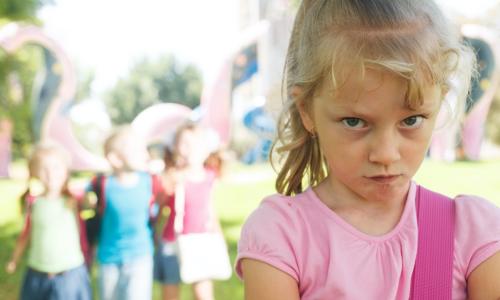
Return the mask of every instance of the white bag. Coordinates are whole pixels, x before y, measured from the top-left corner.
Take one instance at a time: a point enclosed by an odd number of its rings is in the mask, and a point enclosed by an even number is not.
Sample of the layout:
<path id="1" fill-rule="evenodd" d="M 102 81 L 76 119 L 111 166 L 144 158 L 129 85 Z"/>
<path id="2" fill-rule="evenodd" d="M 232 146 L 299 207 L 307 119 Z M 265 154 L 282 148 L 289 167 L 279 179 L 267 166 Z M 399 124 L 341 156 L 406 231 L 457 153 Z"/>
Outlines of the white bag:
<path id="1" fill-rule="evenodd" d="M 176 187 L 175 200 L 176 198 L 175 206 L 177 215 L 174 221 L 174 227 L 176 234 L 177 253 L 179 261 L 180 275 L 182 281 L 188 284 L 209 279 L 225 280 L 230 278 L 232 273 L 232 269 L 224 236 L 219 232 L 210 232 L 182 234 L 185 201 L 184 188 L 180 183 Z"/>
<path id="2" fill-rule="evenodd" d="M 232 273 L 232 269 L 224 237 L 221 233 L 192 233 L 188 234 L 182 234 L 177 236 L 178 255 L 180 266 L 180 274 L 181 278 L 184 283 L 191 283 L 209 279 L 225 280 L 230 278 Z"/>

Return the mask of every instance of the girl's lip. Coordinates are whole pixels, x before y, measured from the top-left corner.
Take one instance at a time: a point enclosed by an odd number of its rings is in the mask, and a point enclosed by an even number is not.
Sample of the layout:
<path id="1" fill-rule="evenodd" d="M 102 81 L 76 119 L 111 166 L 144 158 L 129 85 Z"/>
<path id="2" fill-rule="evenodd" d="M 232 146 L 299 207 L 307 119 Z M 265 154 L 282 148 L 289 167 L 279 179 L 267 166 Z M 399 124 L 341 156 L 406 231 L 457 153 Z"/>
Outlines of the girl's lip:
<path id="1" fill-rule="evenodd" d="M 388 184 L 393 182 L 397 180 L 400 176 L 401 175 L 381 175 L 377 176 L 373 176 L 367 177 L 370 179 L 379 183 Z"/>

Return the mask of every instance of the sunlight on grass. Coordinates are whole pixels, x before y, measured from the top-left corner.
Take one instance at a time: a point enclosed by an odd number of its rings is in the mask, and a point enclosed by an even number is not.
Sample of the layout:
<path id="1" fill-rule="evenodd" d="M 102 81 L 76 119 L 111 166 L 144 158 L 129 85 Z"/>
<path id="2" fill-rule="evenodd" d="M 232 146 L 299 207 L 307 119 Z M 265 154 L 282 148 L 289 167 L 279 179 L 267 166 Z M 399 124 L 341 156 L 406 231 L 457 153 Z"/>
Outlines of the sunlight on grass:
<path id="1" fill-rule="evenodd" d="M 415 177 L 415 180 L 426 187 L 452 197 L 461 194 L 474 194 L 485 198 L 493 202 L 500 207 L 500 160 L 492 160 L 494 161 L 472 162 L 463 162 L 447 163 L 431 161 L 425 161 Z"/>

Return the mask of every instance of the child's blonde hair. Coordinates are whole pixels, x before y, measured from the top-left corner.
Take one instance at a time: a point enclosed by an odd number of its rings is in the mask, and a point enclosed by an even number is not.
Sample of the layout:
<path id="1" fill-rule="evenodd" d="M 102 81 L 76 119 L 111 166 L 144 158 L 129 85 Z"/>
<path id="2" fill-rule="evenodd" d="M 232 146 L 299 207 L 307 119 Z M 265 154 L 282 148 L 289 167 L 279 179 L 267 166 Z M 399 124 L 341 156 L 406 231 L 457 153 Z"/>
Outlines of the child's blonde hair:
<path id="1" fill-rule="evenodd" d="M 126 147 L 127 142 L 132 139 L 136 137 L 137 135 L 133 129 L 130 125 L 123 125 L 114 129 L 107 137 L 104 143 L 104 154 L 107 155 L 113 152 L 119 152 Z"/>
<path id="2" fill-rule="evenodd" d="M 197 123 L 189 120 L 182 123 L 176 130 L 173 137 L 172 145 L 167 145 L 164 149 L 164 163 L 166 169 L 173 168 L 177 167 L 178 161 L 177 154 L 175 150 L 180 140 L 183 133 L 191 131 L 192 132 L 205 130 Z M 223 169 L 225 164 L 225 160 L 222 149 L 216 146 L 216 149 L 211 149 L 204 163 L 205 168 L 209 169 L 220 175 Z"/>
<path id="3" fill-rule="evenodd" d="M 60 145 L 55 143 L 49 142 L 43 142 L 38 144 L 34 147 L 33 151 L 28 161 L 28 165 L 29 179 L 39 179 L 42 171 L 42 167 L 44 162 L 47 158 L 52 157 L 59 159 L 64 165 L 67 169 L 68 175 L 64 184 L 62 188 L 61 194 L 67 198 L 71 198 L 73 196 L 69 188 L 69 178 L 70 174 L 71 162 L 70 154 Z M 26 201 L 27 197 L 31 197 L 33 192 L 28 184 L 26 191 L 21 195 L 20 199 L 22 203 L 21 207 L 26 208 Z"/>
<path id="4" fill-rule="evenodd" d="M 271 151 L 271 163 L 275 154 L 283 159 L 276 182 L 276 188 L 279 193 L 288 195 L 303 192 L 303 181 L 306 176 L 310 185 L 316 185 L 326 177 L 328 172 L 324 159 L 316 139 L 304 128 L 296 105 L 299 100 L 304 102 L 306 110 L 310 109 L 313 97 L 318 89 L 327 79 L 331 81 L 334 91 L 341 87 L 349 75 L 356 71 L 362 78 L 367 68 L 385 70 L 396 73 L 407 80 L 406 104 L 411 110 L 421 105 L 424 88 L 434 85 L 441 87 L 443 97 L 452 87 L 450 80 L 453 76 L 461 81 L 460 99 L 456 111 L 458 116 L 463 108 L 474 64 L 474 57 L 470 49 L 461 43 L 458 31 L 453 29 L 434 2 L 429 0 L 304 0 L 299 7 L 292 32 L 285 64 L 284 88 L 286 89 L 286 101 L 278 125 L 278 136 Z M 301 93 L 292 97 L 292 88 L 300 88 Z"/>
<path id="5" fill-rule="evenodd" d="M 61 146 L 57 144 L 49 142 L 45 142 L 39 144 L 35 146 L 31 156 L 28 163 L 29 174 L 30 178 L 39 178 L 42 170 L 43 161 L 49 157 L 56 157 L 62 161 L 69 172 L 71 165 L 71 161 L 69 153 Z"/>

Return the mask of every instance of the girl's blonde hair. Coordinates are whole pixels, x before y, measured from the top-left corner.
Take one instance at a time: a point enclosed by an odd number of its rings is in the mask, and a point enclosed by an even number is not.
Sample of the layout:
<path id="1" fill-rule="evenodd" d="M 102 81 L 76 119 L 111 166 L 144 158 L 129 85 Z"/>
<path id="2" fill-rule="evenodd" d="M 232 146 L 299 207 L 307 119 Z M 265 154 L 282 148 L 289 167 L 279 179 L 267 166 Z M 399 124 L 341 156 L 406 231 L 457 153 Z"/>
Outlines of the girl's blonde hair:
<path id="1" fill-rule="evenodd" d="M 197 123 L 189 120 L 187 120 L 177 127 L 173 137 L 172 144 L 168 145 L 164 148 L 164 163 L 166 169 L 176 168 L 178 164 L 178 158 L 175 149 L 179 143 L 183 133 L 191 131 L 203 130 L 203 127 Z M 204 163 L 205 168 L 209 169 L 215 172 L 217 175 L 221 175 L 225 165 L 225 160 L 223 150 L 219 147 L 216 149 L 212 149 Z"/>
<path id="2" fill-rule="evenodd" d="M 44 160 L 48 157 L 55 157 L 61 160 L 64 164 L 69 172 L 71 161 L 69 154 L 63 147 L 57 144 L 53 143 L 41 143 L 36 145 L 30 158 L 28 165 L 30 178 L 39 178 L 43 163 Z"/>
<path id="3" fill-rule="evenodd" d="M 111 133 L 107 137 L 104 142 L 104 154 L 107 155 L 113 152 L 120 152 L 127 146 L 127 142 L 131 141 L 131 140 L 139 142 L 139 138 L 137 134 L 134 130 L 131 125 L 122 125 L 113 129 Z"/>
<path id="4" fill-rule="evenodd" d="M 61 146 L 54 143 L 45 142 L 37 144 L 34 148 L 33 151 L 29 159 L 28 164 L 29 180 L 33 178 L 39 180 L 44 160 L 50 157 L 54 157 L 61 160 L 64 164 L 68 171 L 68 175 L 61 191 L 61 195 L 67 198 L 72 198 L 73 196 L 69 188 L 69 173 L 71 165 L 71 159 L 69 153 Z M 29 184 L 26 190 L 21 196 L 20 199 L 22 203 L 21 207 L 26 207 L 26 199 L 32 196 Z"/>
<path id="5" fill-rule="evenodd" d="M 310 109 L 313 97 L 320 86 L 328 79 L 336 91 L 346 81 L 348 76 L 354 72 L 362 77 L 367 68 L 381 69 L 396 73 L 407 80 L 406 105 L 413 109 L 422 104 L 422 96 L 425 88 L 434 85 L 441 87 L 443 97 L 453 86 L 450 81 L 453 77 L 461 82 L 459 94 L 458 110 L 463 109 L 474 64 L 474 57 L 470 49 L 461 43 L 458 30 L 454 30 L 432 0 L 304 0 L 299 7 L 292 32 L 285 63 L 283 84 L 286 94 L 284 108 L 278 122 L 278 135 L 271 152 L 271 161 L 276 169 L 273 158 L 277 155 L 281 164 L 276 183 L 277 192 L 287 195 L 303 192 L 303 180 L 307 178 L 309 185 L 315 185 L 322 181 L 328 174 L 325 161 L 317 141 L 303 126 L 297 107 L 298 101 L 304 102 L 306 111 Z M 301 93 L 292 97 L 292 88 L 300 88 Z M 462 114 L 455 110 L 457 116 Z"/>

